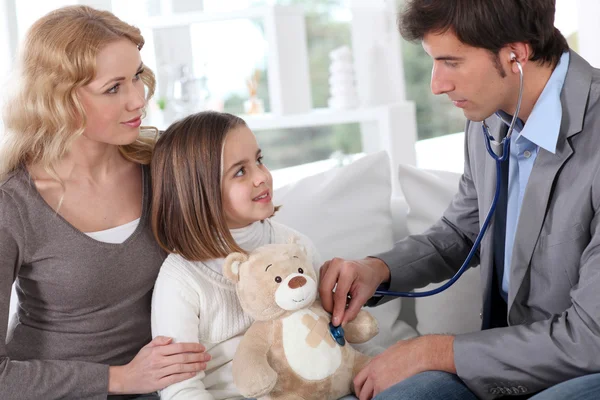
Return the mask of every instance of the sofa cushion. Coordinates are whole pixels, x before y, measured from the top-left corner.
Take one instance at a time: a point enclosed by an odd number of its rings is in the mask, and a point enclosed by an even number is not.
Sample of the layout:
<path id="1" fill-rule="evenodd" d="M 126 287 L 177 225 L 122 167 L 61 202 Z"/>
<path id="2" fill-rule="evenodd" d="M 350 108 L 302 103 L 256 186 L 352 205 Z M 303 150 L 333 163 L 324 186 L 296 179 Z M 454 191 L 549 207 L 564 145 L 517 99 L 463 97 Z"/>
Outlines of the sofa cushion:
<path id="1" fill-rule="evenodd" d="M 282 206 L 274 219 L 297 230 L 306 235 L 314 242 L 323 260 L 339 257 L 350 259 L 355 259 L 385 251 L 393 246 L 392 219 L 390 206 L 391 186 L 390 161 L 386 151 L 367 155 L 346 166 L 332 169 L 297 181 L 274 191 L 274 203 Z M 398 319 L 401 309 L 401 300 L 397 299 L 383 306 L 368 310 L 378 319 L 381 333 L 365 346 L 357 346 L 364 352 L 373 354 L 401 339 L 414 336 L 416 332 L 406 323 Z"/>
<path id="2" fill-rule="evenodd" d="M 475 331 L 480 329 L 481 321 L 479 316 L 481 305 L 481 296 L 479 268 L 472 268 L 464 273 L 457 282 L 447 290 L 434 296 L 416 299 L 414 305 L 417 322 L 416 327 L 420 334 L 441 333 L 457 334 Z M 408 165 L 399 165 L 399 179 L 402 191 L 409 208 L 407 218 L 407 226 L 409 234 L 418 234 L 423 232 L 440 218 L 457 191 L 460 174 L 443 171 L 424 170 Z M 417 291 L 424 291 L 433 289 L 443 284 L 430 285 Z M 411 306 L 405 301 L 405 307 Z"/>

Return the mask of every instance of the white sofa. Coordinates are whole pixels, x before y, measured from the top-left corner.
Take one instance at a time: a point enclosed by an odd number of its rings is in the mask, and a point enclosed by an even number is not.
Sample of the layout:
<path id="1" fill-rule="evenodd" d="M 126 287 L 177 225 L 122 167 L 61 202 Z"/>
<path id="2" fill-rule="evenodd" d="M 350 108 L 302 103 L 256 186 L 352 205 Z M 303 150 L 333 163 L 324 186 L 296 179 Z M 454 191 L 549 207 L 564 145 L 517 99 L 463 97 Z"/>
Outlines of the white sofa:
<path id="1" fill-rule="evenodd" d="M 275 190 L 274 203 L 283 206 L 274 218 L 305 234 L 314 241 L 324 260 L 335 257 L 350 258 L 360 258 L 392 248 L 394 242 L 408 235 L 422 232 L 441 216 L 458 187 L 459 174 L 439 171 L 427 171 L 404 165 L 398 166 L 402 195 L 392 196 L 389 159 L 385 151 L 365 156 L 348 165 L 307 177 Z M 369 309 L 378 319 L 380 326 L 380 334 L 362 350 L 375 353 L 399 340 L 422 334 L 437 333 L 464 333 L 480 329 L 481 294 L 478 267 L 468 271 L 448 290 L 436 296 L 417 299 L 397 299 L 382 306 Z"/>
<path id="2" fill-rule="evenodd" d="M 455 173 L 423 170 L 403 165 L 398 166 L 400 183 L 403 195 L 392 197 L 389 159 L 385 151 L 365 156 L 348 165 L 305 178 L 275 190 L 274 202 L 283 206 L 275 218 L 305 234 L 315 242 L 323 260 L 335 257 L 358 258 L 384 251 L 392 247 L 393 243 L 409 234 L 422 232 L 441 216 L 457 188 L 459 175 Z M 369 309 L 379 321 L 381 333 L 362 349 L 366 352 L 375 353 L 399 340 L 430 333 L 460 333 L 478 330 L 481 322 L 479 317 L 481 301 L 478 269 L 473 269 L 464 274 L 455 285 L 445 292 L 430 298 L 394 300 L 380 307 Z M 11 316 L 15 310 L 14 292 L 11 304 Z"/>

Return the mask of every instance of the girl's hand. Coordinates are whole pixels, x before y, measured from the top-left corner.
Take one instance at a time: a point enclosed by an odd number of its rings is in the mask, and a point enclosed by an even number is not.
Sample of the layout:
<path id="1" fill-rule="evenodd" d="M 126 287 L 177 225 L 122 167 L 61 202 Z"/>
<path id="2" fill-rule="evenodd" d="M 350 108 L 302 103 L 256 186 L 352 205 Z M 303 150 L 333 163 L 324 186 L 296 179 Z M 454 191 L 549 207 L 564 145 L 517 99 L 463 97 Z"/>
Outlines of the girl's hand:
<path id="1" fill-rule="evenodd" d="M 204 346 L 198 343 L 172 343 L 172 339 L 162 336 L 158 336 L 142 348 L 131 362 L 122 366 L 110 366 L 109 371 L 109 394 L 143 394 L 157 391 L 175 383 L 194 377 L 197 373 L 206 369 L 206 364 L 211 358 L 209 354 L 204 352 Z"/>

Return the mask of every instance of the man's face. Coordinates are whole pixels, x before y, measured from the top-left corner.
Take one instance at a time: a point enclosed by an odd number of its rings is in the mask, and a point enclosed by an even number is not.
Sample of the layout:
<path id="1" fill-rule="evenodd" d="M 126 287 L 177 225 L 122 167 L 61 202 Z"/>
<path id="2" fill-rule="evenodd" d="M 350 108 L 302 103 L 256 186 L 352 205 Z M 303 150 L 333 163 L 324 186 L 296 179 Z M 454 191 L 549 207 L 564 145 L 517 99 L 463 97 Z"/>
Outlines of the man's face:
<path id="1" fill-rule="evenodd" d="M 425 34 L 422 44 L 424 49 L 433 59 L 433 66 L 431 80 L 431 90 L 435 95 L 446 94 L 452 100 L 455 106 L 461 108 L 466 118 L 473 121 L 481 121 L 487 118 L 500 109 L 510 112 L 514 90 L 511 86 L 513 79 L 507 79 L 508 68 L 501 62 L 505 52 L 503 49 L 497 57 L 487 50 L 470 46 L 461 42 L 451 30 L 442 34 L 436 33 Z"/>

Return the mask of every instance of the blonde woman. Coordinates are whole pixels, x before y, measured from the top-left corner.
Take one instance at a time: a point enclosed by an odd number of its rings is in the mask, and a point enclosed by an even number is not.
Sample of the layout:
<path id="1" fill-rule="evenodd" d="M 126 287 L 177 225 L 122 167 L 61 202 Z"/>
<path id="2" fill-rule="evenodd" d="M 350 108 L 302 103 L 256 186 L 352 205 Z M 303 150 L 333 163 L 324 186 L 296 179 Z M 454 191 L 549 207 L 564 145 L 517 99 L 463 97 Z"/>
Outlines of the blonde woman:
<path id="1" fill-rule="evenodd" d="M 149 221 L 151 189 L 148 167 L 155 140 L 144 138 L 145 129 L 140 127 L 146 99 L 153 95 L 155 81 L 152 72 L 142 64 L 139 51 L 144 42 L 139 30 L 123 22 L 110 13 L 75 5 L 54 11 L 37 21 L 29 31 L 21 51 L 17 89 L 4 111 L 5 140 L 0 159 L 0 399 L 105 399 L 112 394 L 131 394 L 120 398 L 134 398 L 139 394 L 152 393 L 174 383 L 191 378 L 204 369 L 209 358 L 199 343 L 173 343 L 171 338 L 158 337 L 151 341 L 150 306 L 152 289 L 165 255 L 153 238 Z M 12 283 L 16 282 L 19 308 L 12 327 L 7 327 L 10 294 Z"/>

